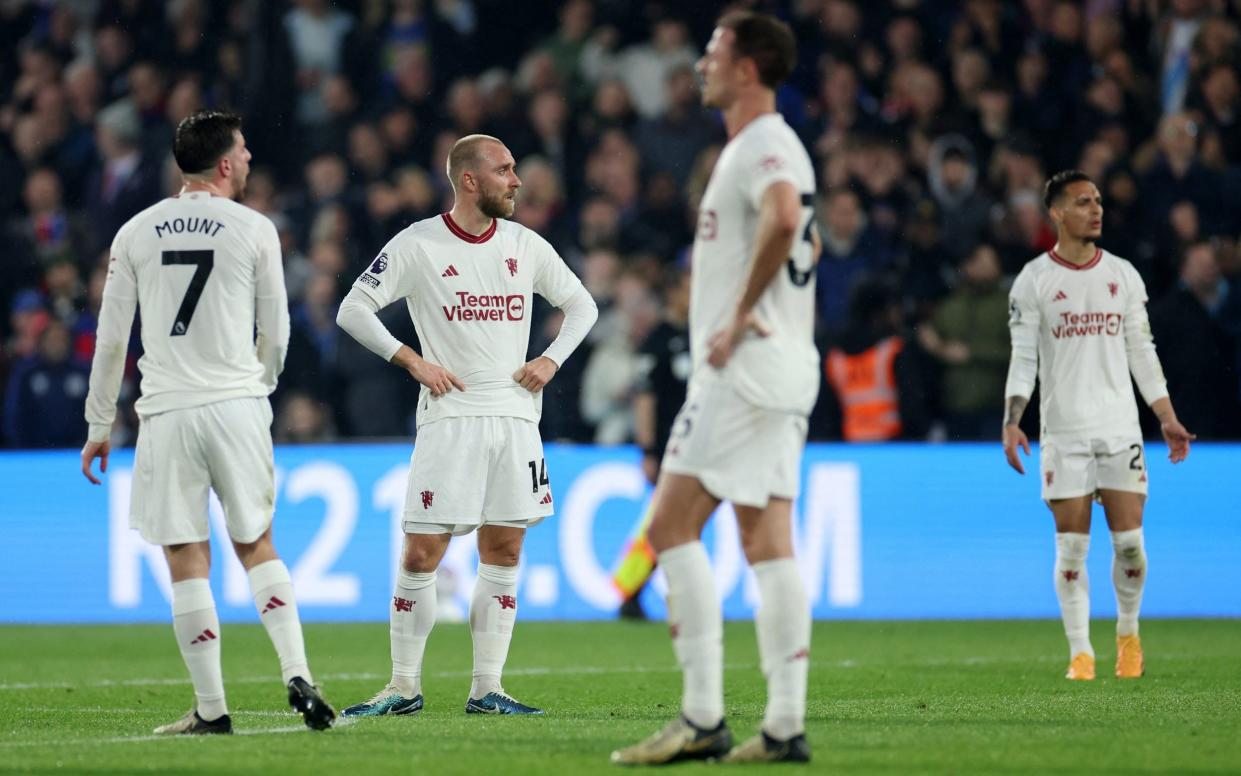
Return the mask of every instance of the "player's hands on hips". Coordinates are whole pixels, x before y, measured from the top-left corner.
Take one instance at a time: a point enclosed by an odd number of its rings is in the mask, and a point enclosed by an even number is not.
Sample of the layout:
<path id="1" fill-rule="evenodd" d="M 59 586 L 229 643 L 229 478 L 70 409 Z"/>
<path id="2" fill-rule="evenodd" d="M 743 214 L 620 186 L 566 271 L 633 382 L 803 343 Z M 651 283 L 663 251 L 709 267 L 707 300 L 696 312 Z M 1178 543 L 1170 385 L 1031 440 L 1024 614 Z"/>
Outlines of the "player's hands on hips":
<path id="1" fill-rule="evenodd" d="M 520 367 L 513 375 L 513 380 L 532 393 L 538 393 L 552 379 L 559 368 L 553 360 L 545 356 L 539 356 Z"/>
<path id="2" fill-rule="evenodd" d="M 434 397 L 438 398 L 450 392 L 454 388 L 464 392 L 466 388 L 462 381 L 448 370 L 424 359 L 406 346 L 402 346 L 393 360 L 403 367 L 417 381 L 428 388 Z"/>
<path id="3" fill-rule="evenodd" d="M 1008 424 L 1003 427 L 1002 436 L 1003 447 L 1008 464 L 1020 474 L 1024 474 L 1024 467 L 1016 449 L 1020 447 L 1026 455 L 1030 455 L 1031 451 L 1028 438 L 1017 424 Z"/>
<path id="4" fill-rule="evenodd" d="M 1178 463 L 1186 459 L 1189 453 L 1190 441 L 1196 439 L 1196 435 L 1190 433 L 1185 428 L 1175 417 L 1161 423 L 1161 432 L 1169 450 L 1169 458 L 1172 463 Z"/>
<path id="5" fill-rule="evenodd" d="M 106 440 L 102 442 L 87 442 L 81 453 L 81 469 L 83 474 L 91 483 L 96 485 L 101 484 L 101 480 L 96 477 L 91 470 L 95 458 L 100 458 L 100 473 L 106 473 L 108 466 L 108 460 L 110 452 L 110 441 Z"/>
<path id="6" fill-rule="evenodd" d="M 725 367 L 730 359 L 736 347 L 751 329 L 761 337 L 768 337 L 769 331 L 755 313 L 751 312 L 743 316 L 735 316 L 727 327 L 715 333 L 708 342 L 709 351 L 707 360 L 710 365 L 718 370 Z"/>

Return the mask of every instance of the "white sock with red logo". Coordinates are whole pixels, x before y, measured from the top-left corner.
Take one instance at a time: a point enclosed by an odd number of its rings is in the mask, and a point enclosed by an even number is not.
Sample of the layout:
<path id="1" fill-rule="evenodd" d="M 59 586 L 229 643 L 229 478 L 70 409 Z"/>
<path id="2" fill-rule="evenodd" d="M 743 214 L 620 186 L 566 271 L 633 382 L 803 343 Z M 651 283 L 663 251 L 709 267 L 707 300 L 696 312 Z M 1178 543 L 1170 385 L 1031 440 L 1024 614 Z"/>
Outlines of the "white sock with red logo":
<path id="1" fill-rule="evenodd" d="M 1143 528 L 1111 533 L 1114 553 L 1112 572 L 1118 611 L 1117 636 L 1138 635 L 1138 619 L 1147 571 L 1147 558 L 1144 548 Z"/>
<path id="2" fill-rule="evenodd" d="M 1065 632 L 1069 642 L 1070 659 L 1084 652 L 1093 657 L 1095 653 L 1089 639 L 1089 584 L 1086 563 L 1090 540 L 1089 534 L 1057 532 L 1056 539 L 1055 590 L 1059 601 Z"/>
<path id="3" fill-rule="evenodd" d="M 694 725 L 703 729 L 714 729 L 724 717 L 723 678 L 722 613 L 711 567 L 704 546 L 699 540 L 677 546 L 659 553 L 657 563 L 663 570 L 668 586 L 667 602 L 669 627 L 676 655 L 683 672 L 682 714 Z"/>
<path id="4" fill-rule="evenodd" d="M 301 677 L 307 682 L 313 684 L 305 653 L 304 640 L 288 567 L 279 558 L 256 565 L 248 571 L 248 577 L 255 604 L 263 624 L 279 658 L 281 668 L 282 680 L 286 685 L 293 677 Z"/>
<path id="5" fill-rule="evenodd" d="M 405 698 L 413 698 L 421 692 L 420 681 L 421 671 L 426 642 L 436 620 L 438 601 L 435 571 L 425 573 L 413 572 L 401 569 L 396 583 L 390 611 L 390 635 L 392 666 L 392 683 Z"/>
<path id="6" fill-rule="evenodd" d="M 173 626 L 179 649 L 189 672 L 196 697 L 196 709 L 202 719 L 210 721 L 228 713 L 221 669 L 220 627 L 212 593 L 207 578 L 194 578 L 172 583 Z"/>
<path id="7" fill-rule="evenodd" d="M 796 563 L 791 557 L 752 564 L 761 600 L 755 619 L 762 671 L 767 679 L 768 693 L 763 729 L 774 738 L 785 741 L 803 732 L 807 692 L 811 619 L 809 603 Z"/>
<path id="8" fill-rule="evenodd" d="M 518 573 L 517 566 L 499 566 L 480 563 L 469 614 L 474 653 L 473 674 L 470 699 L 479 699 L 491 692 L 501 690 L 501 676 L 511 640 L 517 612 L 516 592 Z"/>

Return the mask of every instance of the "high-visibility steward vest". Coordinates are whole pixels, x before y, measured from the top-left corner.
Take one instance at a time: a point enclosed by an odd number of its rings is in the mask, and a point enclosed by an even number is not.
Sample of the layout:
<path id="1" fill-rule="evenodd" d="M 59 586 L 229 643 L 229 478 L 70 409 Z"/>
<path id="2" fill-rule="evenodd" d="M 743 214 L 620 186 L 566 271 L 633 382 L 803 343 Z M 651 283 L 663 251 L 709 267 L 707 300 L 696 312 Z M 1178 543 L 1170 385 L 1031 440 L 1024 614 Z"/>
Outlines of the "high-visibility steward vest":
<path id="1" fill-rule="evenodd" d="M 894 336 L 882 340 L 863 352 L 851 355 L 838 348 L 831 348 L 825 362 L 826 377 L 834 389 L 841 407 L 844 440 L 860 442 L 889 440 L 899 436 L 901 429 L 898 397 L 894 372 L 894 361 L 903 348 L 903 340 Z"/>

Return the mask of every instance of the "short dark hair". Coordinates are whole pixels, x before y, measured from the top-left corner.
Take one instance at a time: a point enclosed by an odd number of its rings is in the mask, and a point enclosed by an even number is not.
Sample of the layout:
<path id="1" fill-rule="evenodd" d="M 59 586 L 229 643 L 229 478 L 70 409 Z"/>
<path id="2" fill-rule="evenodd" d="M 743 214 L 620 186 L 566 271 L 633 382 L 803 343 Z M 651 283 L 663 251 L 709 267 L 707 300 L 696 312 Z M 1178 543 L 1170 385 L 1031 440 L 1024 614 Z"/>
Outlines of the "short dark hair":
<path id="1" fill-rule="evenodd" d="M 768 14 L 743 11 L 726 14 L 718 21 L 717 26 L 732 30 L 735 36 L 732 46 L 735 58 L 750 58 L 755 64 L 760 80 L 764 86 L 774 90 L 789 76 L 796 64 L 796 40 L 790 27 L 784 22 Z"/>
<path id="2" fill-rule="evenodd" d="M 201 173 L 213 168 L 235 143 L 234 132 L 241 129 L 241 117 L 234 113 L 217 110 L 200 110 L 183 119 L 176 129 L 173 152 L 175 160 L 182 173 L 189 175 Z"/>
<path id="3" fill-rule="evenodd" d="M 1050 209 L 1064 192 L 1068 185 L 1078 182 L 1094 182 L 1088 174 L 1080 170 L 1071 169 L 1059 172 L 1052 176 L 1045 184 L 1043 200 L 1046 208 Z"/>

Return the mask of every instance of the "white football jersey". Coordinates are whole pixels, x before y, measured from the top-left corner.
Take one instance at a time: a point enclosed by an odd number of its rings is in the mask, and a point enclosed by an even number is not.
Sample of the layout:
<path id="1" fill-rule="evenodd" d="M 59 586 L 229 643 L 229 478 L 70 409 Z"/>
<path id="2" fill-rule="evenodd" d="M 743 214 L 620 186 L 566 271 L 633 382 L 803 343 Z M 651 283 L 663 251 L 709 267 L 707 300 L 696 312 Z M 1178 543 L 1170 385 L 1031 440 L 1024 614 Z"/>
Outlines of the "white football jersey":
<path id="1" fill-rule="evenodd" d="M 120 324 L 129 329 L 135 299 L 140 311 L 143 354 L 137 365 L 142 373 L 141 394 L 135 408 L 143 416 L 241 397 L 265 397 L 273 390 L 287 344 L 288 312 L 279 239 L 271 219 L 232 200 L 197 191 L 161 201 L 136 215 L 119 230 L 113 242 L 104 296 L 105 314 L 110 303 L 131 313 Z M 265 305 L 284 318 L 280 327 L 287 342 L 279 344 L 279 364 L 263 365 L 255 343 L 256 305 Z M 97 409 L 87 411 L 91 423 L 111 422 L 115 398 L 108 402 L 101 391 Z"/>
<path id="2" fill-rule="evenodd" d="M 778 113 L 755 118 L 726 144 L 713 170 L 700 207 L 692 257 L 690 322 L 693 371 L 689 388 L 718 376 L 729 382 L 744 400 L 757 407 L 808 415 L 819 389 L 819 355 L 813 340 L 815 309 L 815 271 L 811 233 L 814 209 L 815 177 L 812 162 L 798 137 Z M 768 187 L 783 180 L 793 184 L 802 195 L 802 218 L 792 254 L 759 299 L 754 311 L 771 332 L 764 338 L 751 331 L 746 335 L 723 370 L 716 370 L 707 363 L 709 338 L 728 324 L 743 294 L 752 264 L 760 204 Z"/>
<path id="3" fill-rule="evenodd" d="M 1123 435 L 1140 436 L 1137 407 L 1130 377 L 1131 371 L 1148 404 L 1167 395 L 1166 383 L 1155 354 L 1146 310 L 1147 294 L 1139 273 L 1125 260 L 1099 249 L 1091 261 L 1079 267 L 1062 259 L 1052 250 L 1025 264 L 1010 292 L 1010 322 L 1014 351 L 1004 395 L 1030 397 L 1034 386 L 1033 358 L 1037 358 L 1042 435 L 1062 438 Z"/>
<path id="4" fill-rule="evenodd" d="M 516 222 L 496 219 L 486 232 L 476 236 L 462 230 L 447 213 L 414 223 L 393 237 L 354 285 L 381 308 L 404 298 L 418 335 L 423 358 L 450 371 L 466 385 L 466 391 L 454 390 L 436 399 L 427 387 L 421 386 L 417 414 L 418 426 L 446 417 L 475 416 L 517 417 L 538 422 L 543 392 L 531 393 L 513 380 L 513 373 L 527 361 L 534 292 L 558 307 L 584 288 L 546 239 Z"/>

